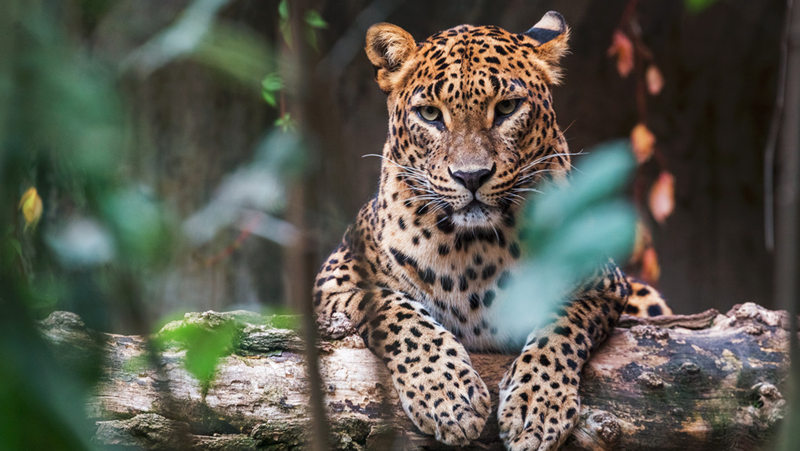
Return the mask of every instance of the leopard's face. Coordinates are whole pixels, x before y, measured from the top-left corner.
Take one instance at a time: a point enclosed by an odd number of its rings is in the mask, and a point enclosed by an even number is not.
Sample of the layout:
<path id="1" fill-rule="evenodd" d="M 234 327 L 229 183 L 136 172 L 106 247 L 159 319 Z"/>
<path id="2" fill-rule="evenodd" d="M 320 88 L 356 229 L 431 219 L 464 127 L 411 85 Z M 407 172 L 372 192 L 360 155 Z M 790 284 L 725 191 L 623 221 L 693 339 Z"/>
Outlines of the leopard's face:
<path id="1" fill-rule="evenodd" d="M 552 52 L 531 35 L 510 33 L 497 27 L 462 26 L 439 33 L 416 45 L 407 33 L 392 25 L 382 24 L 383 29 L 368 37 L 367 51 L 376 66 L 378 82 L 388 94 L 389 119 L 389 137 L 384 153 L 383 171 L 387 179 L 409 194 L 408 200 L 420 203 L 459 229 L 492 228 L 509 221 L 537 182 L 542 178 L 561 179 L 569 168 L 569 156 L 563 136 L 556 123 L 549 86 L 558 80 L 558 70 L 554 65 Z M 562 30 L 563 41 L 558 51 L 564 52 L 567 32 Z"/>

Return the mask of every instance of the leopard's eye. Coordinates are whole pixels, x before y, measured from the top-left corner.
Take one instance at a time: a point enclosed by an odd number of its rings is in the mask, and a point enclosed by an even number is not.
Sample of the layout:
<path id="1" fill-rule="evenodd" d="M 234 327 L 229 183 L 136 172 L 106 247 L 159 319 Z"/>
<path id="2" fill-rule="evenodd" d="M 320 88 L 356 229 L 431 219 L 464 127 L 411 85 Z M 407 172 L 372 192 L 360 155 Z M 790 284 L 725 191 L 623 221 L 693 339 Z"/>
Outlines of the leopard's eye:
<path id="1" fill-rule="evenodd" d="M 519 99 L 507 99 L 497 103 L 496 108 L 496 116 L 499 117 L 507 116 L 513 113 L 516 109 L 520 101 Z"/>
<path id="2" fill-rule="evenodd" d="M 417 109 L 419 115 L 425 120 L 429 122 L 435 122 L 440 121 L 442 116 L 441 112 L 438 108 L 431 106 L 422 106 Z"/>

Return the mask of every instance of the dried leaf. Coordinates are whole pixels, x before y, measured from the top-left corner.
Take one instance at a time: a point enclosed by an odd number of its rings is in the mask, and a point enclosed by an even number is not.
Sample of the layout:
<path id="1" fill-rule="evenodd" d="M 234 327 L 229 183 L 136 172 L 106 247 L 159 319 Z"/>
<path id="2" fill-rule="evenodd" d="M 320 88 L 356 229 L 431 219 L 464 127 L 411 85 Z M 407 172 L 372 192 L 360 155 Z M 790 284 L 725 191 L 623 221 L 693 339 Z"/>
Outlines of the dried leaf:
<path id="1" fill-rule="evenodd" d="M 641 274 L 641 279 L 649 284 L 656 285 L 660 277 L 660 267 L 657 254 L 653 247 L 648 247 L 643 254 Z"/>
<path id="2" fill-rule="evenodd" d="M 629 260 L 630 263 L 635 264 L 642 261 L 645 249 L 646 249 L 652 245 L 652 237 L 649 229 L 639 217 L 636 225 L 634 247 Z"/>
<path id="3" fill-rule="evenodd" d="M 656 140 L 654 135 L 643 123 L 639 123 L 631 130 L 631 143 L 634 154 L 638 163 L 641 164 L 649 160 L 653 153 Z"/>
<path id="4" fill-rule="evenodd" d="M 35 187 L 31 187 L 22 196 L 18 207 L 22 210 L 26 225 L 25 229 L 36 226 L 41 217 L 43 209 L 42 201 Z"/>
<path id="5" fill-rule="evenodd" d="M 652 64 L 648 68 L 646 72 L 646 81 L 647 87 L 649 94 L 654 96 L 659 94 L 663 88 L 664 82 L 663 76 L 660 71 L 656 65 Z"/>
<path id="6" fill-rule="evenodd" d="M 634 50 L 632 42 L 630 40 L 621 30 L 617 29 L 614 33 L 612 39 L 612 43 L 608 50 L 608 56 L 615 56 L 617 60 L 616 62 L 617 70 L 621 77 L 626 78 L 630 73 L 634 66 Z"/>
<path id="7" fill-rule="evenodd" d="M 666 171 L 662 171 L 657 180 L 651 188 L 649 198 L 649 208 L 655 220 L 660 223 L 663 224 L 667 217 L 669 217 L 674 209 L 675 204 L 674 195 L 674 179 L 673 175 Z"/>

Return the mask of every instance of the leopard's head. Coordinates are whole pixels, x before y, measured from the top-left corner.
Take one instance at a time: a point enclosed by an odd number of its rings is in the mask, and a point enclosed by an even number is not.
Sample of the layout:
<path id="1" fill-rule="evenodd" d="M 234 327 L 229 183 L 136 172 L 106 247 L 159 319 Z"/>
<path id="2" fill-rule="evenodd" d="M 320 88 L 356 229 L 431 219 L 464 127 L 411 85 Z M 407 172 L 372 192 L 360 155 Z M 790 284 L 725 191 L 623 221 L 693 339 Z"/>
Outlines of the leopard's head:
<path id="1" fill-rule="evenodd" d="M 401 200 L 420 204 L 460 229 L 491 228 L 508 222 L 539 179 L 563 180 L 570 166 L 568 149 L 555 117 L 550 90 L 560 79 L 559 60 L 567 50 L 568 29 L 561 14 L 549 12 L 529 31 L 518 35 L 493 26 L 461 26 L 438 33 L 419 43 L 400 27 L 385 23 L 373 25 L 368 31 L 366 51 L 376 71 L 376 79 L 382 90 L 388 94 L 389 136 L 383 153 L 382 190 L 392 183 L 395 192 L 403 192 Z"/>

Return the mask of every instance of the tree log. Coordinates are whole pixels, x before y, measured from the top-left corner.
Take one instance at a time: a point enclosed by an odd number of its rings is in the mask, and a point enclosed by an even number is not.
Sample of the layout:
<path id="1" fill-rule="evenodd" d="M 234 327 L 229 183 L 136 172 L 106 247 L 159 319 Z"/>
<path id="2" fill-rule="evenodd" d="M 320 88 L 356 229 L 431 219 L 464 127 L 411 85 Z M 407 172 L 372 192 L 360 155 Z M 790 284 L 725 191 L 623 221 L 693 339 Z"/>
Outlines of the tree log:
<path id="1" fill-rule="evenodd" d="M 651 319 L 624 317 L 607 342 L 596 352 L 583 372 L 581 421 L 563 449 L 572 450 L 748 450 L 764 446 L 786 410 L 781 391 L 788 370 L 788 318 L 785 312 L 770 311 L 753 304 L 742 304 L 723 315 L 713 310 L 690 316 L 670 316 Z M 77 315 L 57 311 L 39 325 L 58 358 L 73 366 L 100 343 L 105 352 L 103 375 L 87 405 L 88 415 L 97 423 L 93 442 L 118 449 L 287 450 L 302 447 L 309 428 L 308 399 L 302 343 L 295 331 L 273 327 L 277 319 L 248 312 L 186 314 L 184 320 L 166 325 L 165 330 L 189 323 L 212 329 L 224 324 L 235 324 L 240 337 L 230 355 L 223 357 L 206 395 L 184 366 L 186 350 L 174 343 L 148 361 L 146 337 L 103 334 L 87 330 Z M 333 446 L 344 451 L 378 446 L 396 449 L 442 449 L 447 447 L 420 433 L 404 415 L 385 370 L 344 321 L 327 325 L 327 340 L 318 344 Z M 515 356 L 497 354 L 471 354 L 472 362 L 491 390 L 496 410 L 498 381 Z M 464 449 L 502 450 L 494 412 L 480 439 Z"/>

